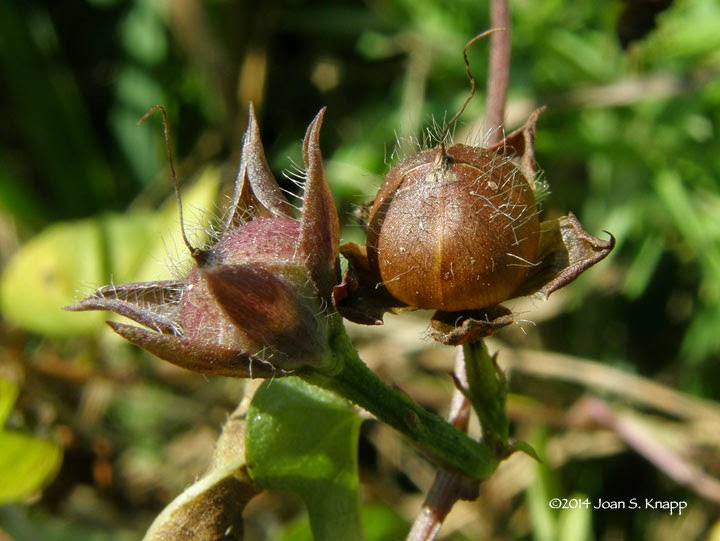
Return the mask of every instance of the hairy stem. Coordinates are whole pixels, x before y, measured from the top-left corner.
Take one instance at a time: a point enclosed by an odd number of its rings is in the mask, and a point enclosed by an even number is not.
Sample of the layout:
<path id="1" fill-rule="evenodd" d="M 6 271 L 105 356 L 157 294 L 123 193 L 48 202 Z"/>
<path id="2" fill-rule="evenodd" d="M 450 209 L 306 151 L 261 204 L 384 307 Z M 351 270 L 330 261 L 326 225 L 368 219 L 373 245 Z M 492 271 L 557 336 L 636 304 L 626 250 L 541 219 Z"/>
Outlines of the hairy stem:
<path id="1" fill-rule="evenodd" d="M 498 461 L 493 450 L 483 443 L 473 440 L 460 430 L 440 417 L 428 411 L 402 393 L 393 389 L 377 377 L 359 357 L 344 329 L 340 326 L 334 345 L 334 352 L 341 362 L 339 371 L 332 373 L 316 370 L 297 374 L 310 383 L 335 392 L 366 410 L 382 421 L 406 436 L 423 452 L 442 466 L 476 480 L 481 480 L 490 476 L 497 466 Z"/>
<path id="2" fill-rule="evenodd" d="M 468 384 L 465 392 L 479 418 L 482 430 L 482 441 L 493 449 L 494 454 L 500 459 L 504 458 L 508 452 L 509 425 L 506 408 L 506 401 L 507 387 L 505 375 L 497 364 L 495 356 L 490 356 L 484 342 L 479 341 L 463 345 Z"/>

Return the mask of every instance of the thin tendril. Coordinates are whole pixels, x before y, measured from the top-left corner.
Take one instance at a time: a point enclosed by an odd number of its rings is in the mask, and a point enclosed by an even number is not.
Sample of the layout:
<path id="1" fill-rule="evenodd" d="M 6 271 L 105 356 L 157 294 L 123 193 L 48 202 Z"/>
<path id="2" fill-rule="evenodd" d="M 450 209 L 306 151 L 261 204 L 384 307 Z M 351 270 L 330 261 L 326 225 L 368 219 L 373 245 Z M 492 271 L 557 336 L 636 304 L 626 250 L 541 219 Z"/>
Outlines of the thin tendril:
<path id="1" fill-rule="evenodd" d="M 191 253 L 193 258 L 197 258 L 200 250 L 192 246 L 186 234 L 184 226 L 183 208 L 182 201 L 173 158 L 168 116 L 164 106 L 157 104 L 150 108 L 146 114 L 138 121 L 137 126 L 142 124 L 155 112 L 159 110 L 161 112 L 163 120 L 164 136 L 167 154 L 172 180 L 174 190 L 178 208 L 181 231 L 183 242 Z"/>
<path id="2" fill-rule="evenodd" d="M 451 127 L 464 112 L 467 107 L 474 96 L 476 89 L 476 83 L 474 77 L 471 72 L 470 63 L 468 57 L 468 50 L 473 44 L 482 39 L 501 29 L 489 29 L 477 35 L 467 42 L 463 49 L 463 54 L 465 69 L 470 85 L 470 89 L 469 93 L 461 107 L 447 122 L 444 127 L 440 137 L 440 144 L 443 145 L 446 138 Z"/>

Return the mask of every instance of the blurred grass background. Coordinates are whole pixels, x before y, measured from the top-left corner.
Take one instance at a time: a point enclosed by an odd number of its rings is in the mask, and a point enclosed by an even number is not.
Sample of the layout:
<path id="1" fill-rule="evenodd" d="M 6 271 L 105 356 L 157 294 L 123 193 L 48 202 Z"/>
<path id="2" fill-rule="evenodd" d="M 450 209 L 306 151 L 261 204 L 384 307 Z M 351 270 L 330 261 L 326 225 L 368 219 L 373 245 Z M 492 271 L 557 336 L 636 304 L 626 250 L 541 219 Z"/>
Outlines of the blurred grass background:
<path id="1" fill-rule="evenodd" d="M 0 268 L 3 272 L 0 329 L 0 375 L 21 387 L 8 427 L 55 441 L 65 450 L 60 474 L 35 502 L 0 507 L 0 527 L 17 540 L 136 539 L 163 505 L 202 471 L 224 417 L 241 395 L 243 383 L 184 374 L 118 342 L 103 329 L 102 316 L 80 321 L 58 309 L 102 284 L 158 277 L 168 269 L 157 261 L 176 252 L 171 234 L 179 227 L 173 205 L 161 206 L 171 194 L 161 132 L 157 120 L 136 128 L 136 121 L 156 102 L 168 107 L 176 157 L 190 206 L 217 214 L 233 179 L 249 100 L 255 103 L 270 164 L 280 178 L 301 163 L 300 146 L 305 127 L 322 105 L 329 106 L 321 139 L 329 179 L 344 222 L 344 240 L 361 240 L 352 209 L 374 194 L 401 140 L 422 135 L 458 109 L 469 91 L 461 55 L 464 42 L 489 26 L 486 2 L 426 0 L 207 1 L 185 0 L 41 0 L 0 3 L 0 86 L 2 114 L 0 161 Z M 574 212 L 593 235 L 611 231 L 619 242 L 612 256 L 544 305 L 517 304 L 514 308 L 526 321 L 499 336 L 495 347 L 550 352 L 592 360 L 666 385 L 712 409 L 720 398 L 720 42 L 720 5 L 714 0 L 674 0 L 648 24 L 646 14 L 661 2 L 516 1 L 511 2 L 513 57 L 506 127 L 515 128 L 537 105 L 549 106 L 538 125 L 537 156 L 552 193 L 543 204 L 546 217 Z M 595 454 L 576 453 L 541 472 L 526 466 L 515 491 L 487 492 L 476 506 L 462 505 L 445 531 L 454 539 L 558 539 L 566 518 L 536 505 L 543 494 L 686 499 L 693 503 L 683 518 L 660 516 L 658 512 L 578 514 L 587 539 L 707 539 L 718 516 L 718 500 L 674 481 L 620 441 L 602 446 L 606 432 L 574 427 L 565 414 L 589 389 L 619 409 L 628 405 L 673 429 L 695 465 L 716 476 L 720 471 L 717 439 L 668 404 L 666 410 L 630 399 L 623 389 L 596 388 L 574 375 L 534 376 L 513 363 L 511 409 L 518 433 L 547 453 L 570 435 L 587 435 Z M 438 412 L 448 405 L 452 351 L 423 341 L 424 320 L 412 314 L 389 318 L 388 328 L 353 329 L 363 356 L 383 375 Z M 366 500 L 383 504 L 404 520 L 410 519 L 429 483 L 428 465 L 414 462 L 381 427 L 366 428 L 361 449 Z M 299 510 L 296 500 L 265 494 L 248 511 L 249 539 L 279 539 Z M 480 90 L 456 128 L 456 141 L 481 141 L 487 45 L 480 43 L 469 54 Z"/>

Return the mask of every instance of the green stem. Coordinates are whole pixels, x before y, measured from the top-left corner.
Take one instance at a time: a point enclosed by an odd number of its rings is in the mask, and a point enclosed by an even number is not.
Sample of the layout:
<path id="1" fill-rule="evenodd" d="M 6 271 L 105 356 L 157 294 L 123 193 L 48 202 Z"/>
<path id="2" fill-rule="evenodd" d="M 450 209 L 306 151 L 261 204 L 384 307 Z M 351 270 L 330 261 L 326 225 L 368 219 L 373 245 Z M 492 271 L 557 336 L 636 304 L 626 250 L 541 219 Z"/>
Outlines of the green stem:
<path id="1" fill-rule="evenodd" d="M 337 393 L 371 413 L 377 418 L 403 434 L 434 460 L 446 467 L 459 471 L 472 478 L 480 480 L 488 478 L 495 470 L 499 462 L 492 448 L 485 444 L 474 440 L 439 416 L 431 413 L 400 392 L 393 389 L 376 376 L 359 357 L 344 329 L 340 326 L 333 342 L 333 352 L 339 362 L 339 370 L 332 373 L 319 370 L 307 371 L 298 375 L 310 383 Z"/>
<path id="2" fill-rule="evenodd" d="M 496 457 L 501 458 L 506 456 L 508 452 L 509 425 L 506 408 L 507 383 L 504 374 L 488 351 L 483 340 L 463 345 L 468 387 L 465 392 L 479 418 L 482 429 L 483 441 L 493 449 Z"/>

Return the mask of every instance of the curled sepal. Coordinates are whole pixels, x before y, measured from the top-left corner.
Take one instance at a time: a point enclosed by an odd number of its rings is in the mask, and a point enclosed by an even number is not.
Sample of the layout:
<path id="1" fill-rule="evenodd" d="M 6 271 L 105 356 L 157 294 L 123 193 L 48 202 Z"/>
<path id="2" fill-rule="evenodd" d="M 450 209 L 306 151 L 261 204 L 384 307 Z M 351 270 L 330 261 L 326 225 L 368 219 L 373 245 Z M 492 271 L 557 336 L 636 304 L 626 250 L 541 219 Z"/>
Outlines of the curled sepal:
<path id="1" fill-rule="evenodd" d="M 571 213 L 567 216 L 541 223 L 538 253 L 538 262 L 531 271 L 521 288 L 514 293 L 515 297 L 533 294 L 543 301 L 553 292 L 569 284 L 583 272 L 609 255 L 615 244 L 615 239 L 611 234 L 609 240 L 601 240 L 588 234 L 574 215 Z"/>
<path id="2" fill-rule="evenodd" d="M 447 345 L 460 345 L 478 341 L 483 338 L 490 336 L 513 322 L 512 312 L 500 304 L 487 309 L 464 312 L 444 312 L 438 311 L 432 316 L 430 334 L 433 339 Z"/>
<path id="3" fill-rule="evenodd" d="M 261 358 L 223 345 L 202 343 L 179 336 L 158 333 L 130 325 L 109 321 L 108 325 L 118 334 L 132 343 L 146 350 L 160 358 L 183 368 L 208 375 L 214 375 L 245 378 L 270 378 L 284 375 L 285 373 Z"/>
<path id="4" fill-rule="evenodd" d="M 336 207 L 324 173 L 319 142 L 319 135 L 325 111 L 324 107 L 316 116 L 308 128 L 303 143 L 303 156 L 307 177 L 304 192 L 302 214 L 298 246 L 301 253 L 305 255 L 310 275 L 318 290 L 320 297 L 329 299 L 333 286 L 338 283 L 339 273 L 338 259 L 339 229 L 339 221 Z"/>
<path id="5" fill-rule="evenodd" d="M 267 162 L 253 105 L 249 103 L 248 125 L 243 140 L 240 165 L 235 186 L 235 191 L 225 229 L 238 226 L 248 220 L 255 217 L 292 216 L 292 208 L 283 195 Z"/>
<path id="6" fill-rule="evenodd" d="M 94 294 L 75 304 L 64 308 L 69 311 L 81 311 L 104 310 L 114 312 L 162 333 L 179 334 L 179 322 L 180 318 L 179 303 L 184 286 L 184 282 L 174 281 L 157 281 L 105 286 L 98 289 Z"/>

